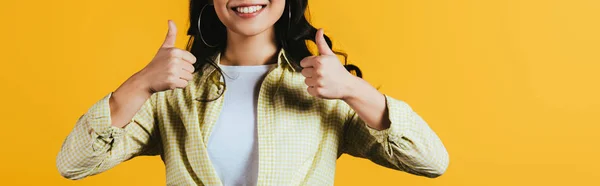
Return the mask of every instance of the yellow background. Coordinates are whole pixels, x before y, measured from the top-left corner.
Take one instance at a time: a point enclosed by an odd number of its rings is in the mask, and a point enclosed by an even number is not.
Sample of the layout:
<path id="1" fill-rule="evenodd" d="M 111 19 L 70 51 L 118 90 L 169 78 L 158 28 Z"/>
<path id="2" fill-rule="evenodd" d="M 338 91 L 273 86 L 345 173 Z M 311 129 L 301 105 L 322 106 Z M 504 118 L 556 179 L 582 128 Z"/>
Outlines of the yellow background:
<path id="1" fill-rule="evenodd" d="M 450 165 L 445 175 L 435 179 L 428 179 L 380 167 L 370 162 L 345 155 L 339 158 L 335 185 L 600 185 L 597 178 L 600 152 L 596 133 L 600 130 L 600 75 L 600 0 L 414 0 L 356 1 L 342 0 L 310 1 L 312 22 L 332 37 L 335 48 L 349 53 L 349 60 L 363 68 L 366 79 L 382 91 L 408 103 L 425 119 L 441 138 L 450 153 Z M 0 4 L 0 50 L 1 160 L 0 174 L 5 185 L 165 185 L 165 170 L 159 157 L 138 157 L 103 173 L 77 182 L 61 178 L 55 167 L 55 157 L 62 143 L 79 117 L 93 104 L 150 61 L 164 38 L 167 28 L 167 19 L 174 19 L 180 31 L 177 46 L 184 48 L 188 0 L 106 0 L 98 1 L 64 0 L 42 1 L 3 0 Z"/>

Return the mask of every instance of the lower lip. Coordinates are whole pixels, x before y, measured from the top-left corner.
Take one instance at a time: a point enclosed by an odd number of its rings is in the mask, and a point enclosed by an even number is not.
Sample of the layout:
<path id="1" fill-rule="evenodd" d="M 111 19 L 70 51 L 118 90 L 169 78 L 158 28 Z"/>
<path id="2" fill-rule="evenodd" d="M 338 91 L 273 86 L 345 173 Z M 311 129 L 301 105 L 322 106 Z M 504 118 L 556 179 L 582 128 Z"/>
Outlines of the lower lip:
<path id="1" fill-rule="evenodd" d="M 243 18 L 251 18 L 255 17 L 263 11 L 266 7 L 266 6 L 257 11 L 252 13 L 241 13 L 237 11 L 233 10 L 231 11 L 233 11 L 239 16 Z"/>

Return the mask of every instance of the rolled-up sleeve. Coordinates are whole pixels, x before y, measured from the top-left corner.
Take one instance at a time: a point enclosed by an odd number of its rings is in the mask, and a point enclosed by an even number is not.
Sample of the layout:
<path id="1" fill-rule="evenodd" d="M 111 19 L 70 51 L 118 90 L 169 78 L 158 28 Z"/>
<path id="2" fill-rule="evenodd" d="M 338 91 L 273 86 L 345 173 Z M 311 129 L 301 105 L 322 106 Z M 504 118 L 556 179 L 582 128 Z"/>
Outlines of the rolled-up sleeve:
<path id="1" fill-rule="evenodd" d="M 124 161 L 140 155 L 157 155 L 161 153 L 161 148 L 158 131 L 155 122 L 155 108 L 153 107 L 152 100 L 154 96 L 148 99 L 126 126 L 122 128 L 116 127 L 111 125 L 111 116 L 109 102 L 112 92 L 111 92 L 89 108 L 87 112 L 79 117 L 73 129 L 65 139 L 56 158 L 56 166 L 62 176 L 66 178 L 75 180 L 80 179 L 103 172 L 111 168 Z"/>
<path id="2" fill-rule="evenodd" d="M 348 114 L 348 119 L 344 127 L 344 138 L 342 146 L 342 152 L 357 157 L 366 158 L 380 165 L 390 168 L 407 172 L 413 174 L 433 178 L 442 175 L 447 169 L 449 162 L 449 157 L 445 147 L 437 135 L 419 115 L 405 102 L 385 95 L 388 116 L 391 123 L 389 128 L 382 130 L 378 130 L 370 127 L 350 108 Z"/>

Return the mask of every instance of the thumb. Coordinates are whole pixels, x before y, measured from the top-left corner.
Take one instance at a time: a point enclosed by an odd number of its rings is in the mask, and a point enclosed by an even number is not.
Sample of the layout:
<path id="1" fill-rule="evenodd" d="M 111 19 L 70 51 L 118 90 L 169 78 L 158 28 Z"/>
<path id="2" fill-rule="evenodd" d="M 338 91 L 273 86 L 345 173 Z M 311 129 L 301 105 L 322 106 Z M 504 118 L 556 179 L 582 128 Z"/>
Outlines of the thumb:
<path id="1" fill-rule="evenodd" d="M 322 28 L 318 30 L 316 34 L 315 41 L 320 55 L 335 55 L 331 49 L 329 47 L 324 37 L 324 29 Z"/>
<path id="2" fill-rule="evenodd" d="M 168 20 L 168 32 L 166 37 L 161 47 L 163 48 L 167 48 L 174 47 L 175 45 L 177 30 L 175 23 L 171 20 Z"/>

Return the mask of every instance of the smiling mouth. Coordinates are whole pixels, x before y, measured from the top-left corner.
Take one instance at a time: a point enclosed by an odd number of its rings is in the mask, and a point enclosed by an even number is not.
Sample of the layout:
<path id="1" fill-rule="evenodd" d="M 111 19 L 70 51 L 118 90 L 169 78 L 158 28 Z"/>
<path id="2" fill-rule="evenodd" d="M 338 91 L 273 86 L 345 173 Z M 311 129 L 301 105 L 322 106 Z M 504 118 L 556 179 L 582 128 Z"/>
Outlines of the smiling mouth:
<path id="1" fill-rule="evenodd" d="M 268 5 L 241 5 L 243 6 L 232 7 L 231 9 L 235 12 L 239 14 L 253 14 L 259 12 Z"/>

